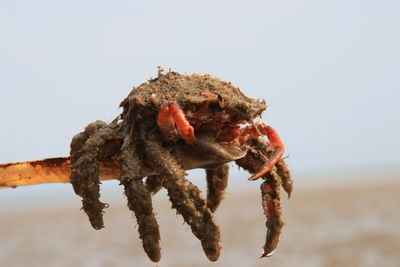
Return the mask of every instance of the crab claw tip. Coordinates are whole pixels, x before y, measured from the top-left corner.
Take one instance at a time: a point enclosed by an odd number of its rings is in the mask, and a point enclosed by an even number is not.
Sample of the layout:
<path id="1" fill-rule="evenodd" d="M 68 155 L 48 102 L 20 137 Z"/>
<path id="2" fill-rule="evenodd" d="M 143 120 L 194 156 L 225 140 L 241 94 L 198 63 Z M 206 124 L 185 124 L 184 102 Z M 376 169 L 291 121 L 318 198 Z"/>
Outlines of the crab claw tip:
<path id="1" fill-rule="evenodd" d="M 249 181 L 253 181 L 257 180 L 265 174 L 264 172 L 259 172 L 255 174 L 249 178 L 248 179 Z"/>
<path id="2" fill-rule="evenodd" d="M 276 250 L 274 250 L 270 252 L 264 251 L 263 252 L 263 253 L 260 258 L 269 257 L 270 257 L 274 254 Z"/>
<path id="3" fill-rule="evenodd" d="M 260 178 L 258 177 L 257 177 L 254 175 L 252 176 L 249 178 L 248 177 L 248 181 L 254 181 Z"/>

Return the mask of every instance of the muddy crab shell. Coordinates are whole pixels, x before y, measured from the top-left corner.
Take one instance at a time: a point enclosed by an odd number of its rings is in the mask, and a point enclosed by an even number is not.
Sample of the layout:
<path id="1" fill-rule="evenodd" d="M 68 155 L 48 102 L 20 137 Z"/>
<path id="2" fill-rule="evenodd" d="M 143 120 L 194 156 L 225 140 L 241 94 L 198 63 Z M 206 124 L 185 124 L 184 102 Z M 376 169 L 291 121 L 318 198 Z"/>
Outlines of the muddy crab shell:
<path id="1" fill-rule="evenodd" d="M 201 95 L 206 91 L 218 96 L 225 104 L 224 108 L 226 113 L 233 114 L 239 119 L 250 122 L 264 111 L 267 107 L 265 101 L 250 98 L 246 96 L 236 87 L 229 82 L 207 75 L 194 74 L 188 75 L 180 74 L 176 72 L 171 71 L 167 72 L 159 72 L 157 77 L 148 81 L 133 89 L 125 100 L 120 105 L 127 112 L 131 104 L 138 108 L 142 107 L 157 110 L 164 101 L 176 101 L 184 110 L 192 106 L 200 105 L 209 99 Z"/>

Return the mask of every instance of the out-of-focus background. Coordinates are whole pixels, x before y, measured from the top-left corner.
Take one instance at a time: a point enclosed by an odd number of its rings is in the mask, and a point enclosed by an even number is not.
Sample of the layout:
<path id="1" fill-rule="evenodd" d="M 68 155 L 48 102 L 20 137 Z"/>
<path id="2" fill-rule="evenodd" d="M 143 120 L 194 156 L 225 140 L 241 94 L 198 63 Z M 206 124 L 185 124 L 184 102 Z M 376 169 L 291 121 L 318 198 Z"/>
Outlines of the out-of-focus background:
<path id="1" fill-rule="evenodd" d="M 99 119 L 110 121 L 119 114 L 118 105 L 133 87 L 156 75 L 156 65 L 187 73 L 207 73 L 229 80 L 251 97 L 265 99 L 269 107 L 263 118 L 278 130 L 286 146 L 288 159 L 295 183 L 293 197 L 283 203 L 286 225 L 279 248 L 272 258 L 258 260 L 265 235 L 264 220 L 260 204 L 259 183 L 247 181 L 248 174 L 239 171 L 233 166 L 225 201 L 217 212 L 217 220 L 221 224 L 223 248 L 219 262 L 211 264 L 203 254 L 199 243 L 191 234 L 190 230 L 172 210 L 164 192 L 155 197 L 155 206 L 161 229 L 163 254 L 160 266 L 400 266 L 400 216 L 398 210 L 400 202 L 400 122 L 400 31 L 400 2 L 387 0 L 377 1 L 255 1 L 224 0 L 218 1 L 50 1 L 2 0 L 0 4 L 0 159 L 2 163 L 67 155 L 71 138 L 90 122 Z M 70 185 L 44 185 L 22 188 L 0 190 L 0 266 L 156 266 L 147 259 L 141 247 L 133 217 L 128 210 L 118 182 L 105 182 L 102 191 L 103 200 L 111 204 L 105 215 L 106 228 L 100 231 L 92 230 Z M 192 171 L 189 178 L 204 190 L 204 174 L 200 171 Z"/>

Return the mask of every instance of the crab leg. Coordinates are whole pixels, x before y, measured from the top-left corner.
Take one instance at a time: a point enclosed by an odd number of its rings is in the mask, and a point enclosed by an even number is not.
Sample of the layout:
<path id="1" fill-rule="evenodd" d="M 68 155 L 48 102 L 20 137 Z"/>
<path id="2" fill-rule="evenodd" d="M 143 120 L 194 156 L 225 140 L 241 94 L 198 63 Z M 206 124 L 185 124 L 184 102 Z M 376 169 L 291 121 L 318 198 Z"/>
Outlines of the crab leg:
<path id="1" fill-rule="evenodd" d="M 207 207 L 213 212 L 215 212 L 220 203 L 223 198 L 224 192 L 228 184 L 229 166 L 228 164 L 224 164 L 224 165 L 216 169 L 206 170 L 207 188 L 208 188 L 207 197 Z"/>
<path id="2" fill-rule="evenodd" d="M 104 227 L 103 216 L 103 209 L 107 208 L 109 204 L 103 203 L 99 200 L 100 196 L 99 162 L 98 164 L 99 156 L 98 151 L 104 150 L 106 141 L 114 137 L 115 133 L 112 129 L 108 127 L 106 123 L 99 121 L 92 123 L 85 128 L 85 131 L 75 136 L 71 143 L 71 183 L 76 194 L 82 197 L 82 201 L 83 209 L 88 216 L 91 224 L 94 229 L 98 230 Z"/>
<path id="3" fill-rule="evenodd" d="M 260 187 L 262 194 L 262 206 L 267 220 L 266 223 L 267 231 L 265 243 L 263 247 L 263 253 L 261 257 L 267 257 L 272 256 L 276 248 L 279 241 L 281 230 L 284 224 L 283 218 L 280 205 L 280 185 L 281 187 L 280 179 L 274 171 L 269 175 L 270 177 L 263 182 Z"/>
<path id="4" fill-rule="evenodd" d="M 293 188 L 293 182 L 291 178 L 291 174 L 289 170 L 287 165 L 283 159 L 280 159 L 275 166 L 276 167 L 278 176 L 281 177 L 282 182 L 282 186 L 288 196 L 288 198 L 290 198 Z"/>
<path id="5" fill-rule="evenodd" d="M 158 114 L 157 123 L 161 131 L 165 137 L 170 138 L 175 133 L 176 129 L 183 140 L 188 144 L 193 144 L 196 140 L 193 127 L 190 125 L 183 111 L 180 107 L 176 102 L 167 102 L 162 105 Z"/>
<path id="6" fill-rule="evenodd" d="M 139 236 L 142 240 L 144 249 L 150 259 L 154 262 L 159 262 L 161 257 L 160 246 L 160 237 L 159 226 L 156 220 L 153 210 L 151 198 L 151 194 L 144 184 L 140 175 L 140 164 L 135 147 L 128 142 L 127 140 L 122 147 L 120 164 L 121 172 L 121 182 L 124 186 L 125 194 L 128 200 L 128 208 L 134 212 L 138 225 Z"/>

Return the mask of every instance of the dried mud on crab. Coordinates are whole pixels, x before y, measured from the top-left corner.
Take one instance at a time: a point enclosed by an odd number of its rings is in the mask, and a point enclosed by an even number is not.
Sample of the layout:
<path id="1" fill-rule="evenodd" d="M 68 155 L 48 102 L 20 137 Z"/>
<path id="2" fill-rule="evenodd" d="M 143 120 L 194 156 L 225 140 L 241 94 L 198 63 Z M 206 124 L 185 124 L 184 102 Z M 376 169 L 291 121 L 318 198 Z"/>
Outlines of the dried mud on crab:
<path id="1" fill-rule="evenodd" d="M 0 187 L 13 187 L 38 183 L 53 182 L 71 182 L 75 191 L 82 199 L 83 209 L 88 216 L 93 229 L 104 228 L 103 213 L 108 204 L 100 202 L 100 184 L 103 179 L 119 179 L 128 200 L 128 207 L 135 215 L 144 250 L 152 261 L 157 262 L 161 259 L 160 236 L 159 227 L 153 210 L 151 197 L 162 188 L 166 189 L 173 208 L 181 215 L 201 244 L 205 254 L 213 262 L 219 258 L 221 247 L 220 241 L 221 233 L 213 215 L 223 198 L 227 186 L 229 171 L 228 163 L 233 162 L 252 174 L 249 180 L 262 179 L 261 189 L 262 205 L 266 219 L 267 232 L 262 257 L 271 256 L 276 249 L 284 222 L 280 204 L 280 193 L 281 187 L 290 195 L 292 188 L 291 175 L 283 158 L 284 146 L 275 130 L 260 120 L 256 122 L 266 108 L 265 102 L 249 98 L 230 83 L 207 75 L 183 75 L 172 71 L 164 72 L 160 69 L 157 77 L 146 82 L 134 89 L 121 103 L 122 113 L 110 123 L 97 121 L 90 124 L 72 139 L 70 158 L 61 158 L 32 162 L 26 162 L 0 165 Z M 203 200 L 199 188 L 186 179 L 185 169 L 205 168 L 207 184 L 207 197 Z"/>

